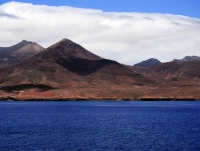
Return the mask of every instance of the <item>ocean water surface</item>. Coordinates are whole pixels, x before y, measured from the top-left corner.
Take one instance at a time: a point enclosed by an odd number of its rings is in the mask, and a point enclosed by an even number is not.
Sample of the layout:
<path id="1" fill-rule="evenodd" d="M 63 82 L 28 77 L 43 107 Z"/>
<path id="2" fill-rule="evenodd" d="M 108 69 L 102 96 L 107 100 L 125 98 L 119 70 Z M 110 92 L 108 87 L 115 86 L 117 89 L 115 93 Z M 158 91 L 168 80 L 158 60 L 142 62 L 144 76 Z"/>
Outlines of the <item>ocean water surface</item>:
<path id="1" fill-rule="evenodd" d="M 79 151 L 97 150 L 126 151 L 133 150 L 137 151 L 161 150 L 165 151 L 172 150 L 176 151 L 179 150 L 184 151 L 193 150 L 200 151 L 200 102 L 191 102 L 187 101 L 183 102 L 138 102 L 140 101 L 131 102 L 94 101 L 75 102 L 8 102 L 4 101 L 0 103 L 0 151 L 29 151 L 33 150 L 38 151 L 64 151 L 62 150 Z"/>

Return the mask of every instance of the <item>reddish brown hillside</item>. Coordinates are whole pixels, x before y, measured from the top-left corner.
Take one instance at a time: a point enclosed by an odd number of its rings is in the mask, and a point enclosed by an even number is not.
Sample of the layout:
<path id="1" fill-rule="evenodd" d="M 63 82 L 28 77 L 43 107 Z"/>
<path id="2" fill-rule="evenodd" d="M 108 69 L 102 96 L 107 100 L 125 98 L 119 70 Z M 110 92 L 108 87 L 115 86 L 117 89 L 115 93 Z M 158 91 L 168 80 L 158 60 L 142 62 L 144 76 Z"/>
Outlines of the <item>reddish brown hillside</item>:
<path id="1" fill-rule="evenodd" d="M 138 85 L 151 84 L 151 81 L 145 79 L 142 75 L 134 73 L 115 61 L 104 59 L 88 51 L 79 45 L 74 43 L 68 39 L 64 39 L 59 42 L 55 44 L 43 51 L 23 61 L 18 64 L 8 68 L 0 70 L 0 86 L 4 89 L 14 90 L 21 89 L 26 89 L 35 87 L 37 89 L 45 89 L 54 88 L 58 89 L 76 86 L 77 88 L 82 87 L 91 87 L 91 85 L 102 86 L 109 85 L 112 87 L 123 84 L 130 85 Z"/>
<path id="2" fill-rule="evenodd" d="M 119 100 L 128 99 L 132 100 L 137 99 L 146 100 L 159 99 L 163 100 L 180 99 L 200 99 L 199 79 L 200 77 L 200 61 L 178 62 L 170 62 L 147 68 L 131 67 L 126 65 L 122 65 L 115 61 L 104 59 L 88 51 L 81 46 L 67 39 L 64 39 L 41 52 L 15 65 L 0 70 L 0 99 L 10 99 L 27 100 L 34 99 L 38 100 L 45 99 L 43 100 L 78 99 L 84 99 L 88 100 L 96 99 L 100 100 L 104 99 Z"/>
<path id="3" fill-rule="evenodd" d="M 189 61 L 187 62 L 170 62 L 161 64 L 157 66 L 152 67 L 144 73 L 145 76 L 157 78 L 169 80 L 178 79 L 176 80 L 183 79 L 199 79 L 200 77 L 200 61 Z"/>

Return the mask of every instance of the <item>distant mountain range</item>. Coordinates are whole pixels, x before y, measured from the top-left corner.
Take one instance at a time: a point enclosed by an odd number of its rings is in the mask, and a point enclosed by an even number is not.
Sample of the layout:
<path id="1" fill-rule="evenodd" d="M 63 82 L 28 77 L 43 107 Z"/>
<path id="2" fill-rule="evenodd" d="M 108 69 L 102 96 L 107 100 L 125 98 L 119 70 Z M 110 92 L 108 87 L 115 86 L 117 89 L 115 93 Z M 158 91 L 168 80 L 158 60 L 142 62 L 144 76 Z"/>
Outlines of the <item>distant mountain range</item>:
<path id="1" fill-rule="evenodd" d="M 44 50 L 44 48 L 36 43 L 30 42 L 24 40 L 19 43 L 13 46 L 9 47 L 0 47 L 0 68 L 4 68 L 15 64 L 18 63 L 23 60 L 40 52 Z"/>
<path id="2" fill-rule="evenodd" d="M 162 63 L 158 60 L 153 58 L 150 58 L 150 59 L 143 61 L 134 65 L 134 66 L 141 67 L 150 67 L 161 64 Z"/>
<path id="3" fill-rule="evenodd" d="M 158 59 L 152 58 L 149 59 L 144 61 L 143 61 L 134 65 L 134 66 L 139 67 L 149 68 L 150 67 L 161 64 L 162 62 L 161 63 Z M 187 61 L 191 61 L 195 60 L 200 61 L 200 57 L 196 56 L 186 56 L 182 59 L 174 59 L 173 62 L 180 62 Z"/>
<path id="4" fill-rule="evenodd" d="M 200 81 L 200 62 L 190 56 L 194 60 L 190 61 L 187 56 L 185 61 L 174 61 L 166 63 L 162 63 L 156 59 L 149 59 L 133 66 L 124 65 L 112 60 L 105 59 L 96 55 L 68 39 L 64 39 L 45 49 L 36 43 L 23 41 L 16 45 L 6 48 L 0 48 L 0 52 L 2 55 L 0 65 L 5 67 L 0 70 L 0 99 L 33 100 L 75 100 L 79 99 L 90 100 L 144 100 L 169 100 L 173 99 L 177 100 L 182 99 L 200 99 L 199 87 Z"/>
<path id="5" fill-rule="evenodd" d="M 172 61 L 176 62 L 187 61 L 191 61 L 196 60 L 200 61 L 200 57 L 196 56 L 187 56 L 182 59 L 175 59 Z"/>

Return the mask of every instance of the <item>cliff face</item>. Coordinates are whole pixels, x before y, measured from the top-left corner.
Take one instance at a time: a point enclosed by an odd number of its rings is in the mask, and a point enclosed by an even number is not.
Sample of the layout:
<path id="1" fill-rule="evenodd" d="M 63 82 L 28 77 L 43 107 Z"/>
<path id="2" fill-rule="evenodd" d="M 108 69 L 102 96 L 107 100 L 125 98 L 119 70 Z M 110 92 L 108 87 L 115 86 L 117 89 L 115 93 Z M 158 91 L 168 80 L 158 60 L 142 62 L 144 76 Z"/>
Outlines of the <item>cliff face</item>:
<path id="1" fill-rule="evenodd" d="M 0 99 L 10 99 L 27 100 L 34 99 L 38 100 L 45 99 L 49 100 L 70 99 L 76 100 L 77 99 L 93 99 L 102 100 L 106 99 L 123 100 L 121 99 L 130 100 L 139 99 L 143 100 L 154 99 L 200 99 L 199 87 L 200 81 L 199 79 L 200 75 L 200 61 L 180 62 L 174 62 L 164 63 L 154 66 L 148 68 L 144 68 L 119 64 L 118 62 L 102 58 L 90 52 L 79 45 L 67 39 L 63 39 L 50 47 L 40 52 L 40 48 L 38 46 L 34 47 L 36 43 L 29 44 L 11 54 L 17 58 L 23 54 L 27 54 L 27 48 L 31 47 L 38 51 L 38 53 L 12 66 L 0 70 Z M 29 54 L 32 51 L 28 51 Z"/>
<path id="2" fill-rule="evenodd" d="M 20 62 L 27 58 L 36 54 L 44 50 L 45 49 L 36 43 L 30 42 L 23 40 L 23 41 L 13 46 L 5 48 L 0 47 L 0 68 L 4 68 L 15 64 Z"/>

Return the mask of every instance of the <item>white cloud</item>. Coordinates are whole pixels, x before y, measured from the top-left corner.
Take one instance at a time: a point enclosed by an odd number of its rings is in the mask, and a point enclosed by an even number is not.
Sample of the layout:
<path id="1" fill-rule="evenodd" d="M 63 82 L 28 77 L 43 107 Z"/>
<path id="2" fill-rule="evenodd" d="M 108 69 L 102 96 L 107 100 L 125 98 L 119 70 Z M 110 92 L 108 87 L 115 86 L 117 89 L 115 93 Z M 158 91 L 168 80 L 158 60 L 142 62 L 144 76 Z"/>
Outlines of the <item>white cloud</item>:
<path id="1" fill-rule="evenodd" d="M 90 51 L 106 58 L 115 60 L 119 62 L 132 65 L 143 60 L 150 58 L 156 58 L 162 61 L 169 61 L 175 58 L 182 58 L 187 55 L 195 55 L 200 56 L 200 19 L 192 18 L 183 16 L 167 14 L 134 13 L 114 13 L 102 12 L 101 10 L 85 9 L 69 7 L 68 6 L 56 7 L 41 5 L 33 5 L 28 3 L 11 2 L 0 5 L 0 34 L 1 32 L 0 41 L 1 41 L 0 46 L 9 46 L 15 44 L 24 39 L 31 41 L 35 41 L 45 47 L 47 47 L 55 43 L 63 38 L 68 38 L 75 42 L 80 44 Z"/>

